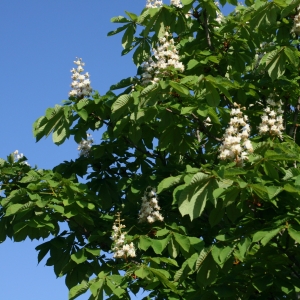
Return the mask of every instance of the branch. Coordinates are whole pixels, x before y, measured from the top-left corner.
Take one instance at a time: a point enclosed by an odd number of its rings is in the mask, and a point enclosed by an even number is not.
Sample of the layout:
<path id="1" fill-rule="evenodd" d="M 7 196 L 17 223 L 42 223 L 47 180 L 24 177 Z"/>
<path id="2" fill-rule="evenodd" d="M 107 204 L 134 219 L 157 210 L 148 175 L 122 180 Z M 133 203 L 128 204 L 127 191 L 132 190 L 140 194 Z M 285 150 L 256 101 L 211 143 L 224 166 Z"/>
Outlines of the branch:
<path id="1" fill-rule="evenodd" d="M 214 48 L 212 44 L 209 30 L 208 25 L 208 23 L 207 12 L 205 8 L 203 11 L 203 26 L 205 30 L 205 33 L 208 45 L 211 51 L 214 51 Z"/>

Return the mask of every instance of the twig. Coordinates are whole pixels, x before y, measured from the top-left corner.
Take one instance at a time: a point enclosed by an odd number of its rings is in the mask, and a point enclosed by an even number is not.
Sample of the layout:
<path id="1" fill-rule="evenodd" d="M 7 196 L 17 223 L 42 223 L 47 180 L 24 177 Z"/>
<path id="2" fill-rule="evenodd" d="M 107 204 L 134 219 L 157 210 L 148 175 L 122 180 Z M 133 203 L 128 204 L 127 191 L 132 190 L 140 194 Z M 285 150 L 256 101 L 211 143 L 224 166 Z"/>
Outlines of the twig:
<path id="1" fill-rule="evenodd" d="M 209 30 L 208 25 L 208 23 L 207 12 L 205 8 L 203 11 L 203 26 L 205 30 L 206 40 L 207 38 L 208 45 L 211 51 L 214 51 L 214 48 L 212 44 Z"/>

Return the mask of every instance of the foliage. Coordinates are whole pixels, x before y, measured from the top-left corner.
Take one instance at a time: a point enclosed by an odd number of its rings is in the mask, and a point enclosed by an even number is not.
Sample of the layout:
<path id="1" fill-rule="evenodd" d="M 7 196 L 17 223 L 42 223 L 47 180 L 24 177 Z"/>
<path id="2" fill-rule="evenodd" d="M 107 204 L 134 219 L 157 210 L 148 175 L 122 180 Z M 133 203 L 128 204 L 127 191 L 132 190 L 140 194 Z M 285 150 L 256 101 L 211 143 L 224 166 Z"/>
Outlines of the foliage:
<path id="1" fill-rule="evenodd" d="M 159 8 L 144 9 L 140 15 L 126 11 L 127 17 L 116 17 L 111 20 L 122 25 L 109 36 L 122 32 L 123 55 L 133 51 L 133 61 L 138 67 L 137 76 L 123 79 L 102 96 L 95 91 L 91 98 L 71 97 L 61 105 L 50 108 L 34 124 L 33 131 L 37 141 L 52 134 L 54 143 L 59 145 L 72 136 L 78 144 L 86 137 L 86 132 L 103 130 L 102 142 L 93 144 L 88 155 L 84 155 L 73 161 L 64 162 L 50 170 L 39 170 L 25 164 L 25 157 L 15 162 L 13 155 L 0 162 L 1 199 L 0 214 L 0 242 L 4 242 L 7 237 L 15 240 L 50 238 L 37 247 L 39 263 L 47 256 L 46 265 L 53 266 L 56 276 L 65 276 L 66 284 L 70 290 L 69 299 L 73 299 L 89 290 L 91 299 L 130 299 L 130 292 L 136 294 L 141 289 L 151 292 L 145 299 L 297 299 L 300 288 L 300 167 L 300 136 L 297 132 L 299 117 L 299 38 L 292 30 L 299 0 L 245 1 L 246 6 L 237 5 L 236 1 L 228 0 L 236 9 L 219 23 L 215 20 L 218 8 L 213 1 L 182 0 L 183 8 L 165 5 Z M 250 137 L 254 150 L 244 162 L 220 160 L 219 152 L 234 104 L 244 108 L 251 127 Z M 143 64 L 166 31 L 173 35 L 181 61 L 186 69 L 182 73 L 170 66 L 160 77 L 159 81 L 144 85 L 141 79 Z M 285 130 L 282 136 L 259 135 L 259 125 L 270 96 L 282 101 L 283 118 Z M 127 228 L 126 243 L 136 247 L 136 257 L 113 258 L 112 226 L 119 211 Z M 139 222 L 138 217 L 144 192 L 156 186 L 163 221 Z M 61 231 L 62 222 L 67 229 Z"/>

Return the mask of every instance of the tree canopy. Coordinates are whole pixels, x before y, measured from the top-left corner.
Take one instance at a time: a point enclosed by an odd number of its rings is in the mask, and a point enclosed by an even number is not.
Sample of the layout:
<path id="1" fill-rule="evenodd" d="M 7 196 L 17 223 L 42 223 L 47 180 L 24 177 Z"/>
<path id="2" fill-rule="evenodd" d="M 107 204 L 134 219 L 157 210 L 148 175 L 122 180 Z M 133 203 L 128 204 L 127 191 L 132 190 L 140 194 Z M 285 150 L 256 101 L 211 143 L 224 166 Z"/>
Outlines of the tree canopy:
<path id="1" fill-rule="evenodd" d="M 130 293 L 136 294 L 141 289 L 150 292 L 146 299 L 297 299 L 300 291 L 300 136 L 298 132 L 300 103 L 299 68 L 300 0 L 245 1 L 245 5 L 238 5 L 236 0 L 221 0 L 220 5 L 231 4 L 234 10 L 227 16 L 223 16 L 218 5 L 211 0 L 171 0 L 170 5 L 154 0 L 148 0 L 145 8 L 139 15 L 126 11 L 126 16 L 112 17 L 111 22 L 121 24 L 116 30 L 109 32 L 109 36 L 122 33 L 122 55 L 131 55 L 138 73 L 112 85 L 104 96 L 93 89 L 82 59 L 77 57 L 72 74 L 72 82 L 68 100 L 47 110 L 32 126 L 37 141 L 52 134 L 53 143 L 60 145 L 70 138 L 74 139 L 80 152 L 78 159 L 63 162 L 49 171 L 29 166 L 25 157 L 15 152 L 0 161 L 1 202 L 0 209 L 0 243 L 9 238 L 17 242 L 27 239 L 48 239 L 37 246 L 38 262 L 45 260 L 47 266 L 53 266 L 56 276 L 65 278 L 70 300 L 87 292 L 89 300 L 104 299 L 130 299 Z M 100 141 L 93 141 L 91 134 L 96 131 L 104 132 Z"/>

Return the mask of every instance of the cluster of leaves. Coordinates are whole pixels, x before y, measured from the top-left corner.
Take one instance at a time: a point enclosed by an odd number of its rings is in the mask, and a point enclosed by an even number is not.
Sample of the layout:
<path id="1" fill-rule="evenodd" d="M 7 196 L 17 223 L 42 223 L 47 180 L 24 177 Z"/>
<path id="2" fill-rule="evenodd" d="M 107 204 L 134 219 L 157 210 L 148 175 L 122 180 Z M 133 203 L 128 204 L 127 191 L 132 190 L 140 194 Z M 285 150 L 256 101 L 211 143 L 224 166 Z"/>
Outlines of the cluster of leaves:
<path id="1" fill-rule="evenodd" d="M 237 7 L 220 24 L 215 20 L 217 7 L 213 1 L 182 0 L 183 9 L 165 5 L 160 8 L 144 9 L 140 16 L 126 12 L 127 17 L 114 17 L 111 22 L 126 24 L 107 35 L 113 35 L 124 31 L 122 42 L 124 55 L 134 50 L 133 61 L 139 67 L 137 76 L 124 79 L 112 86 L 106 95 L 93 94 L 92 99 L 69 98 L 62 106 L 47 109 L 46 113 L 33 124 L 37 141 L 51 133 L 55 144 L 59 145 L 72 136 L 77 143 L 86 138 L 86 131 L 103 130 L 102 141 L 92 147 L 89 156 L 62 163 L 50 171 L 31 168 L 23 163 L 24 158 L 16 163 L 12 156 L 0 161 L 1 203 L 0 208 L 0 243 L 8 237 L 16 241 L 51 237 L 48 241 L 38 246 L 38 262 L 47 256 L 46 265 L 53 266 L 56 276 L 66 276 L 66 284 L 70 290 L 69 299 L 73 299 L 90 289 L 90 299 L 130 299 L 130 292 L 135 294 L 141 289 L 149 291 L 148 299 L 297 299 L 300 289 L 300 204 L 300 137 L 297 133 L 299 118 L 299 39 L 291 30 L 300 0 L 246 1 L 246 6 L 238 6 L 234 0 L 227 2 Z M 240 168 L 233 162 L 219 161 L 218 152 L 234 101 L 245 107 L 252 129 L 251 138 L 255 151 Z M 142 72 L 141 64 L 147 59 L 166 29 L 174 35 L 181 59 L 187 69 L 182 74 L 173 69 L 158 82 L 144 87 L 139 76 Z M 283 101 L 285 131 L 283 140 L 270 136 L 258 136 L 258 127 L 270 93 Z M 113 259 L 110 253 L 112 242 L 111 235 L 114 216 L 120 210 L 127 228 L 126 242 L 133 242 L 137 250 L 135 258 Z M 164 222 L 138 224 L 138 214 L 144 192 L 148 186 L 156 186 Z M 79 183 L 80 177 L 85 177 L 85 183 Z M 257 54 L 262 54 L 262 59 L 257 61 Z"/>

